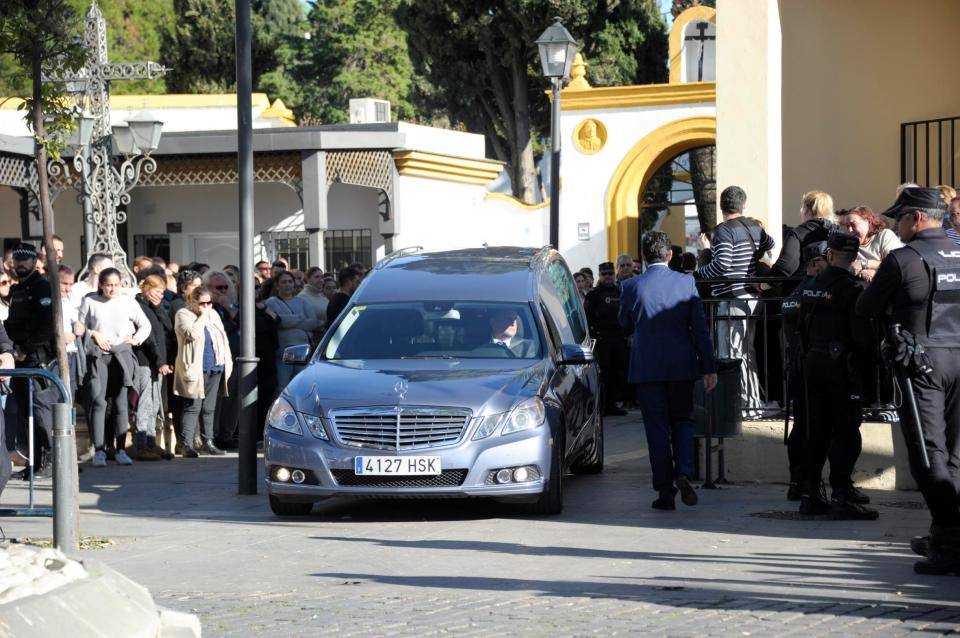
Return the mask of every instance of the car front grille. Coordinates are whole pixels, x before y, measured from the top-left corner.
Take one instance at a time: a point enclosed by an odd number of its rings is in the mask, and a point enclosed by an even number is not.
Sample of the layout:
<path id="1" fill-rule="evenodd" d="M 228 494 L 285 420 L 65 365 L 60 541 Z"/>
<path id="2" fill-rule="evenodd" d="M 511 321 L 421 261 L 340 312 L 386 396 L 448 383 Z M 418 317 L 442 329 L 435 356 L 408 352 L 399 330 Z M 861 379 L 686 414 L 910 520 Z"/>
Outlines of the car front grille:
<path id="1" fill-rule="evenodd" d="M 459 441 L 469 421 L 471 414 L 469 410 L 452 408 L 416 407 L 403 406 L 399 407 L 355 408 L 332 411 L 330 415 L 330 420 L 339 442 L 345 445 L 394 451 L 422 449 L 454 444 Z"/>
<path id="2" fill-rule="evenodd" d="M 362 487 L 409 488 L 445 487 L 456 487 L 461 485 L 467 476 L 467 469 L 443 470 L 439 475 L 417 476 L 387 476 L 373 475 L 367 476 L 354 474 L 353 470 L 333 469 L 332 473 L 339 486 Z"/>

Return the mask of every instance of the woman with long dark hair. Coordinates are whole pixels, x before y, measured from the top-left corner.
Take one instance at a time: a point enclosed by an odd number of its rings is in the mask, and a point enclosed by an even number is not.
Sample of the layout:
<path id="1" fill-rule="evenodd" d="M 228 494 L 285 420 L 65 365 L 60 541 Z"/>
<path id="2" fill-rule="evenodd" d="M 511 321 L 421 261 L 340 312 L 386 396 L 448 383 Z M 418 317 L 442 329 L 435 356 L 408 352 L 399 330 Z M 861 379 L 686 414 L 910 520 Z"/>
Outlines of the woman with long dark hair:
<path id="1" fill-rule="evenodd" d="M 107 405 L 110 404 L 116 437 L 117 463 L 131 466 L 132 461 L 125 451 L 126 434 L 129 427 L 127 389 L 133 386 L 137 369 L 137 361 L 133 348 L 141 345 L 150 336 L 151 324 L 133 297 L 121 293 L 121 274 L 116 268 L 106 268 L 98 275 L 98 291 L 85 297 L 78 313 L 78 320 L 85 328 L 89 335 L 87 351 L 89 376 L 88 380 L 91 403 L 91 418 L 95 452 L 92 464 L 96 467 L 106 466 L 105 433 Z"/>

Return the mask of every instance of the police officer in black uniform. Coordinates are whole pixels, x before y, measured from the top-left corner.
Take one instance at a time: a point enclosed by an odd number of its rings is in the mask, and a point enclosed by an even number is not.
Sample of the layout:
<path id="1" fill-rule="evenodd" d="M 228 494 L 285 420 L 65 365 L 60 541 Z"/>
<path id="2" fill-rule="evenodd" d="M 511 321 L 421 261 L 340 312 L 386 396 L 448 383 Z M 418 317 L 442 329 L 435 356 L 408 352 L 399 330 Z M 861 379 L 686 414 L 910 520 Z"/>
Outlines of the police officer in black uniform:
<path id="1" fill-rule="evenodd" d="M 784 359 L 784 370 L 788 400 L 787 423 L 792 412 L 793 426 L 786 439 L 790 476 L 790 482 L 786 498 L 791 501 L 799 501 L 803 448 L 806 438 L 806 412 L 807 394 L 804 389 L 801 360 L 803 354 L 800 343 L 799 319 L 802 290 L 813 282 L 816 276 L 828 268 L 827 256 L 828 244 L 826 240 L 811 243 L 802 249 L 802 259 L 805 266 L 805 276 L 796 287 L 781 303 L 781 311 Z"/>
<path id="2" fill-rule="evenodd" d="M 878 517 L 877 511 L 864 507 L 867 496 L 852 486 L 852 474 L 863 445 L 859 429 L 861 422 L 861 394 L 863 370 L 875 351 L 872 327 L 862 325 L 865 321 L 856 317 L 855 304 L 863 289 L 862 284 L 851 271 L 859 249 L 857 237 L 841 232 L 832 232 L 828 239 L 828 268 L 802 289 L 799 321 L 805 385 L 808 411 L 805 416 L 808 428 L 803 445 L 800 513 L 808 515 L 829 514 L 835 519 L 873 520 Z M 822 471 L 828 456 L 830 461 L 831 500 L 828 504 L 820 489 Z"/>
<path id="3" fill-rule="evenodd" d="M 599 265 L 599 278 L 597 286 L 585 295 L 584 306 L 591 335 L 596 339 L 595 350 L 601 374 L 602 391 L 605 415 L 620 416 L 628 413 L 616 405 L 616 401 L 622 398 L 628 364 L 626 336 L 618 320 L 620 301 L 620 289 L 616 282 L 613 262 L 605 262 Z"/>
<path id="4" fill-rule="evenodd" d="M 941 224 L 946 210 L 938 189 L 905 187 L 892 207 L 882 214 L 896 219 L 895 230 L 907 246 L 890 253 L 882 262 L 873 280 L 858 302 L 857 311 L 864 316 L 879 317 L 892 308 L 891 321 L 902 326 L 901 340 L 923 348 L 912 352 L 921 356 L 927 365 L 907 367 L 920 420 L 919 425 L 914 421 L 907 396 L 900 411 L 900 421 L 908 448 L 911 471 L 931 512 L 932 520 L 929 537 L 914 539 L 910 547 L 928 559 L 914 564 L 917 573 L 947 574 L 960 572 L 960 469 L 957 464 L 960 457 L 960 250 L 946 236 Z M 926 451 L 929 467 L 924 465 L 921 445 Z"/>
<path id="5" fill-rule="evenodd" d="M 16 348 L 16 368 L 55 367 L 56 357 L 51 288 L 49 282 L 37 269 L 37 251 L 31 243 L 20 243 L 13 250 L 14 270 L 19 282 L 11 288 L 9 314 L 5 324 L 6 331 Z M 33 412 L 35 428 L 33 457 L 35 468 L 34 476 L 42 477 L 51 475 L 53 461 L 44 452 L 52 448 L 52 401 L 39 382 L 16 378 L 13 382 L 14 397 L 17 402 L 19 418 L 17 433 L 17 446 L 24 452 L 29 440 L 28 421 L 29 397 L 28 384 L 33 382 Z M 29 466 L 22 474 L 22 479 L 29 475 Z M 35 467 L 40 461 L 40 469 Z"/>

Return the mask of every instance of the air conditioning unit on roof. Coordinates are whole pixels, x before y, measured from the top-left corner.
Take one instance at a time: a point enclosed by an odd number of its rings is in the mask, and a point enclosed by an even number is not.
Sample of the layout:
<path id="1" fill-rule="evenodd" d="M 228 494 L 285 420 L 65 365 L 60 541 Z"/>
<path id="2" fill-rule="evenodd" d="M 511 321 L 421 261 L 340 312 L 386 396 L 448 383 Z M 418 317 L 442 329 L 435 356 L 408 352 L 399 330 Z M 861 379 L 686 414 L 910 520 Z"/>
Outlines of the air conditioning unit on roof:
<path id="1" fill-rule="evenodd" d="M 390 101 L 367 98 L 349 99 L 350 123 L 355 124 L 382 123 L 389 123 L 391 119 Z"/>

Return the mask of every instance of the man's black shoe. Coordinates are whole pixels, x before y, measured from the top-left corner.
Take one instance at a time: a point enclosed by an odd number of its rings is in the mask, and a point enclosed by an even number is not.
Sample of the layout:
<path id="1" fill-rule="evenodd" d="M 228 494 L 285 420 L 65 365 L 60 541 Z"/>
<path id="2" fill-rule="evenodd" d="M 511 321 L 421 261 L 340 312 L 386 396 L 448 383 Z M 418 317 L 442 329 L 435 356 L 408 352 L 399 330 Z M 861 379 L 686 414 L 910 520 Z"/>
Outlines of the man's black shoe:
<path id="1" fill-rule="evenodd" d="M 918 555 L 925 557 L 929 557 L 929 551 L 930 537 L 929 536 L 921 536 L 915 537 L 910 540 L 910 547 L 912 551 Z"/>
<path id="2" fill-rule="evenodd" d="M 832 520 L 876 520 L 879 516 L 879 511 L 864 507 L 864 506 L 851 500 L 842 499 L 838 499 L 835 495 L 830 504 L 830 515 Z"/>
<path id="3" fill-rule="evenodd" d="M 790 483 L 787 493 L 787 501 L 797 502 L 801 500 L 801 491 L 799 485 L 796 483 Z"/>
<path id="4" fill-rule="evenodd" d="M 195 449 L 191 448 L 184 447 L 182 454 L 183 458 L 198 458 L 199 456 L 198 452 Z"/>
<path id="5" fill-rule="evenodd" d="M 628 415 L 628 411 L 615 406 L 607 408 L 604 412 L 604 416 L 624 416 Z"/>
<path id="6" fill-rule="evenodd" d="M 870 504 L 870 497 L 859 489 L 852 485 L 848 490 L 847 495 L 847 500 L 863 505 Z"/>
<path id="7" fill-rule="evenodd" d="M 698 497 L 693 486 L 692 486 L 687 477 L 683 475 L 679 475 L 676 480 L 676 484 L 681 494 L 681 501 L 688 506 L 695 506 L 698 502 Z"/>
<path id="8" fill-rule="evenodd" d="M 819 494 L 815 494 L 802 495 L 800 500 L 799 513 L 803 515 L 811 516 L 822 515 L 826 514 L 830 512 L 830 506 Z"/>
<path id="9" fill-rule="evenodd" d="M 203 446 L 203 451 L 211 455 L 223 455 L 226 453 L 217 447 L 212 441 L 206 441 Z"/>
<path id="10" fill-rule="evenodd" d="M 666 498 L 662 496 L 655 500 L 652 504 L 652 508 L 660 510 L 666 510 L 668 511 L 677 509 L 673 498 Z"/>
<path id="11" fill-rule="evenodd" d="M 230 451 L 239 449 L 239 440 L 234 438 L 235 439 L 220 440 L 216 438 L 214 442 L 217 447 L 223 450 Z"/>

